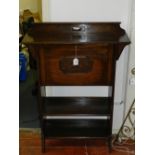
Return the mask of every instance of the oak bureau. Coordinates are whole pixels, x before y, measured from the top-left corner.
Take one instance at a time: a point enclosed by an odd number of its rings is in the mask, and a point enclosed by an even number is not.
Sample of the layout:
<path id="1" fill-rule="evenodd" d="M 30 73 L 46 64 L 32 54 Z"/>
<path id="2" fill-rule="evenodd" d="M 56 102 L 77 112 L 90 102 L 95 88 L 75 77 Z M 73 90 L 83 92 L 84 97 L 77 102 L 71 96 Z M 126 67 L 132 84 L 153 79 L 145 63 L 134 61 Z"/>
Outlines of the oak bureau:
<path id="1" fill-rule="evenodd" d="M 36 23 L 32 25 L 22 42 L 27 45 L 31 54 L 37 63 L 38 77 L 39 84 L 38 85 L 39 89 L 38 96 L 38 104 L 40 116 L 40 120 L 42 135 L 42 151 L 45 152 L 46 140 L 48 138 L 107 138 L 109 149 L 110 151 L 112 147 L 111 141 L 112 135 L 112 126 L 113 112 L 114 98 L 115 72 L 116 62 L 121 54 L 121 53 L 126 45 L 131 44 L 126 33 L 120 26 L 120 22 L 108 22 L 88 23 L 82 22 L 84 23 Z M 108 97 L 97 97 L 93 96 L 77 97 L 72 96 L 62 97 L 46 96 L 45 86 L 83 86 L 81 87 L 90 86 L 109 86 L 111 90 Z"/>

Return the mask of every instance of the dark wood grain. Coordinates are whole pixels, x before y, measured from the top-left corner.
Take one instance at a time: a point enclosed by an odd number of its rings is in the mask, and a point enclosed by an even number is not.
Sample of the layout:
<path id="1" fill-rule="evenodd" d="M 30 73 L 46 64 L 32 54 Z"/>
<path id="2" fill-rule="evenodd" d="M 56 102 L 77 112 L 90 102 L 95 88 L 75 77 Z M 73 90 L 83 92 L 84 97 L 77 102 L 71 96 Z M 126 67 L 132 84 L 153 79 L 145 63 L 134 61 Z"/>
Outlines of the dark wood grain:
<path id="1" fill-rule="evenodd" d="M 40 81 L 41 85 L 94 85 L 111 85 L 112 83 L 112 72 L 111 68 L 112 60 L 112 48 L 111 46 L 103 45 L 80 45 L 76 47 L 78 48 L 77 55 L 79 57 L 88 57 L 88 60 L 85 60 L 85 64 L 87 61 L 91 61 L 90 67 L 91 67 L 89 70 L 87 65 L 80 66 L 81 63 L 79 58 L 79 64 L 76 68 L 78 69 L 71 69 L 75 66 L 70 62 L 71 67 L 69 65 L 67 69 L 65 68 L 67 73 L 65 73 L 61 66 L 62 60 L 69 58 L 73 58 L 71 60 L 72 62 L 75 56 L 75 46 L 73 45 L 53 45 L 55 46 L 48 47 L 44 47 L 44 53 L 42 48 L 41 50 L 40 48 L 40 68 L 42 68 L 40 71 Z M 63 66 L 63 67 L 67 67 L 68 66 Z"/>
<path id="2" fill-rule="evenodd" d="M 108 136 L 110 136 L 110 127 L 108 124 L 108 120 L 50 120 L 50 121 L 45 120 L 44 122 L 45 132 L 45 137 L 49 137 L 52 138 L 56 137 L 60 138 L 62 137 L 69 138 L 73 138 L 77 137 L 82 138 L 104 138 Z"/>
<path id="3" fill-rule="evenodd" d="M 47 97 L 43 97 L 43 114 L 46 115 L 89 115 L 110 115 L 109 111 L 110 109 L 110 105 L 112 101 L 110 97 L 101 97 L 95 98 L 97 97 Z"/>
<path id="4" fill-rule="evenodd" d="M 41 46 L 45 45 L 58 44 L 89 44 L 87 43 L 95 44 L 102 43 L 100 44 L 107 43 L 112 45 L 116 44 L 119 45 L 124 48 L 124 47 L 130 43 L 128 37 L 125 32 L 120 26 L 120 22 L 111 22 L 85 23 L 65 23 L 61 22 L 63 23 L 35 23 L 26 35 L 24 36 L 23 43 L 29 46 L 31 45 L 36 46 L 41 45 Z M 81 29 L 80 31 L 73 31 L 72 28 L 74 27 L 86 27 Z M 116 52 L 115 50 L 117 56 L 116 58 L 118 59 L 122 51 L 118 50 Z"/>
<path id="5" fill-rule="evenodd" d="M 104 138 L 108 139 L 109 150 L 112 150 L 112 133 L 113 111 L 114 101 L 115 79 L 116 60 L 118 60 L 125 46 L 129 44 L 130 42 L 126 33 L 120 26 L 120 22 L 109 22 L 87 23 L 42 23 L 34 24 L 25 36 L 22 42 L 27 45 L 31 54 L 36 61 L 39 75 L 38 79 L 39 79 L 38 89 L 39 91 L 41 86 L 73 86 L 112 86 L 112 95 L 106 98 L 102 97 L 98 98 L 76 97 L 77 98 L 65 97 L 67 98 L 59 97 L 41 97 L 41 93 L 39 93 L 39 100 L 42 137 L 42 150 L 44 153 L 46 139 L 54 137 L 65 138 Z M 78 58 L 79 62 L 78 65 L 74 65 L 73 62 L 74 58 Z M 64 116 L 81 116 L 76 119 L 72 118 L 68 119 Z M 62 116 L 56 119 L 55 120 L 53 116 Z M 103 116 L 107 117 L 109 119 L 103 119 Z M 102 116 L 102 119 L 96 116 Z M 82 116 L 87 116 L 85 117 L 79 118 Z M 91 117 L 95 117 L 95 120 Z"/>

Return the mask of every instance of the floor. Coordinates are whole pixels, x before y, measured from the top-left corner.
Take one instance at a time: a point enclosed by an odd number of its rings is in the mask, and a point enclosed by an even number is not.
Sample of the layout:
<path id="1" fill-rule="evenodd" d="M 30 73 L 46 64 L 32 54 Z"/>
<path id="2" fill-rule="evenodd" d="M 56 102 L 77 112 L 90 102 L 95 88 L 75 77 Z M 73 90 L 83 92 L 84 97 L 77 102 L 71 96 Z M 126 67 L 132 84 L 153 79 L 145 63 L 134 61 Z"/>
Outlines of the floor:
<path id="1" fill-rule="evenodd" d="M 41 145 L 40 134 L 40 130 L 34 129 L 29 129 L 25 130 L 20 130 L 20 135 L 19 144 L 20 148 L 19 153 L 21 155 L 134 155 L 134 143 L 130 141 L 130 143 L 124 142 L 124 144 L 116 144 L 114 145 L 112 153 L 110 153 L 108 152 L 108 148 L 104 141 L 102 140 L 47 140 L 46 143 L 46 153 L 43 154 L 41 151 Z"/>

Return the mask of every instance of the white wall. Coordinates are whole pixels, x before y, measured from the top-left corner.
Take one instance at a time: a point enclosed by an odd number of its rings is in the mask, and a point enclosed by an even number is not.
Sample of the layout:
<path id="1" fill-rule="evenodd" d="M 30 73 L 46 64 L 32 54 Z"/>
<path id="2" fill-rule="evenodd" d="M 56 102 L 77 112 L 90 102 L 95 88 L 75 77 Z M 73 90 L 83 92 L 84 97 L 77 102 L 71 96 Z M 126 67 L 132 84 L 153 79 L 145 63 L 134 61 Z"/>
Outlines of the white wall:
<path id="1" fill-rule="evenodd" d="M 74 22 L 91 21 L 93 22 L 98 21 L 120 21 L 122 22 L 121 27 L 122 27 L 126 30 L 129 35 L 130 33 L 130 17 L 131 13 L 132 3 L 133 0 L 77 0 L 42 0 L 42 8 L 43 12 L 42 17 L 43 17 L 43 21 L 53 21 L 51 22 L 66 21 Z M 124 104 L 119 104 L 122 100 L 125 104 L 126 82 L 127 76 L 128 54 L 128 47 L 126 47 L 119 60 L 117 63 L 116 80 L 115 102 L 114 111 L 114 121 L 113 128 L 114 132 L 117 132 L 121 124 L 123 119 L 124 109 Z M 50 89 L 48 89 L 47 91 L 48 95 L 50 93 Z M 89 88 L 87 91 L 89 92 Z"/>
<path id="2" fill-rule="evenodd" d="M 44 9 L 43 7 L 44 12 L 43 19 L 45 21 L 121 21 L 124 28 L 128 28 L 128 17 L 131 0 L 77 0 L 43 0 Z"/>
<path id="3" fill-rule="evenodd" d="M 132 44 L 130 45 L 129 52 L 130 50 L 129 55 L 128 70 L 127 75 L 128 73 L 127 80 L 128 78 L 126 85 L 126 101 L 125 99 L 126 103 L 125 113 L 126 115 L 135 97 L 135 86 L 134 82 L 132 86 L 132 84 L 130 84 L 130 80 L 133 79 L 134 81 L 135 77 L 131 72 L 131 71 L 135 66 L 135 4 L 133 0 L 132 2 L 132 8 L 131 15 L 130 30 L 131 30 L 129 35 L 131 39 Z"/>

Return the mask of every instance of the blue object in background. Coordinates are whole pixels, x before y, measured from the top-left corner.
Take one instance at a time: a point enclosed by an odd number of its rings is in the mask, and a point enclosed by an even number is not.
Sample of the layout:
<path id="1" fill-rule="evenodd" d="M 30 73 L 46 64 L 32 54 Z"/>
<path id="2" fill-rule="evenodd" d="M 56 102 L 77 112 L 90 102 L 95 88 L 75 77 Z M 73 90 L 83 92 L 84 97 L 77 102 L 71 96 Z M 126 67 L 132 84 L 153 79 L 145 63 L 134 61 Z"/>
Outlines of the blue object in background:
<path id="1" fill-rule="evenodd" d="M 26 58 L 24 54 L 23 53 L 19 53 L 19 80 L 21 81 L 25 81 L 27 76 L 26 69 Z"/>

